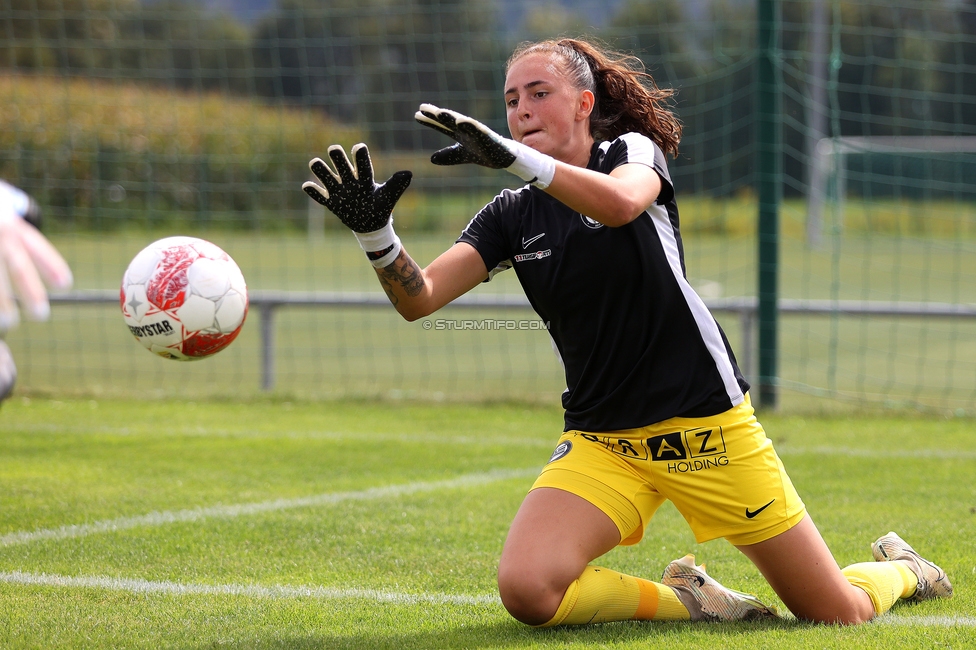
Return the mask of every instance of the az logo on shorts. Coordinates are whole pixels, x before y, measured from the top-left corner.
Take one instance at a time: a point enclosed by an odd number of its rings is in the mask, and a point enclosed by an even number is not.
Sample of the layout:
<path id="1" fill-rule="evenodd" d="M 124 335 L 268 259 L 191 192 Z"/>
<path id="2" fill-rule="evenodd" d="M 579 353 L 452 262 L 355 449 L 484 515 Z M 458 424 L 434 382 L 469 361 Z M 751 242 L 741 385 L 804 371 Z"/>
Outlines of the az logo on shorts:
<path id="1" fill-rule="evenodd" d="M 721 426 L 716 428 L 701 428 L 658 435 L 647 439 L 647 445 L 651 453 L 651 460 L 668 462 L 668 473 L 680 473 L 703 470 L 711 467 L 728 465 L 728 459 Z"/>
<path id="2" fill-rule="evenodd" d="M 647 451 L 643 444 L 643 440 L 636 440 L 623 438 L 605 437 L 601 437 L 591 434 L 582 434 L 583 438 L 591 442 L 601 444 L 614 453 L 635 460 L 647 460 L 648 456 Z M 640 446 L 635 448 L 635 443 Z"/>

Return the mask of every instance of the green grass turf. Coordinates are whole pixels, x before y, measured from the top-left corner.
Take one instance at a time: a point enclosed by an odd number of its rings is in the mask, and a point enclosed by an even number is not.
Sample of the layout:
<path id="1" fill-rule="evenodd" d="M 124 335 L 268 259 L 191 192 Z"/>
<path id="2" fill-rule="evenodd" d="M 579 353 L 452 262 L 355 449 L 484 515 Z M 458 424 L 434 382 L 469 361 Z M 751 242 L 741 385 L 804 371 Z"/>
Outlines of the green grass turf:
<path id="1" fill-rule="evenodd" d="M 893 528 L 948 571 L 958 593 L 953 600 L 899 606 L 881 623 L 849 629 L 784 622 L 749 624 L 626 623 L 542 631 L 515 623 L 495 600 L 494 571 L 508 525 L 536 471 L 547 459 L 562 424 L 559 410 L 515 404 L 473 405 L 347 401 L 286 401 L 48 400 L 17 397 L 3 405 L 0 416 L 0 648 L 592 648 L 905 648 L 966 647 L 976 638 L 975 559 L 972 543 L 976 529 L 976 442 L 968 419 L 824 418 L 766 415 L 761 417 L 806 503 L 841 565 L 870 559 L 869 542 Z M 654 519 L 642 544 L 612 551 L 601 564 L 655 579 L 668 561 L 692 551 L 722 583 L 778 601 L 753 566 L 723 540 L 697 545 L 675 509 L 666 504 Z"/>

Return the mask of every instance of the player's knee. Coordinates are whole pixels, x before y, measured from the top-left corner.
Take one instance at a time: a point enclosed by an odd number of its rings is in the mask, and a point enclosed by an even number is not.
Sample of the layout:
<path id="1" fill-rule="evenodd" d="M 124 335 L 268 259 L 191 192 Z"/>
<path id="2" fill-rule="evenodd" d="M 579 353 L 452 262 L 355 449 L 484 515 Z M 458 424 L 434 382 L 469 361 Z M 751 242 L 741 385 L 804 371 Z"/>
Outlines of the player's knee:
<path id="1" fill-rule="evenodd" d="M 866 618 L 863 613 L 858 611 L 848 610 L 850 611 L 832 612 L 825 612 L 816 614 L 809 616 L 796 616 L 802 620 L 806 620 L 810 622 L 834 625 L 856 625 L 865 623 L 871 620 L 874 616 L 873 610 Z"/>
<path id="2" fill-rule="evenodd" d="M 869 621 L 876 615 L 870 601 L 862 602 L 856 598 L 850 598 L 836 602 L 821 602 L 809 607 L 794 606 L 791 610 L 797 618 L 811 622 L 835 625 L 858 625 Z"/>
<path id="3" fill-rule="evenodd" d="M 500 566 L 498 576 L 499 593 L 502 603 L 511 616 L 520 621 L 529 625 L 541 625 L 552 619 L 562 599 L 565 588 L 561 590 L 537 572 L 517 570 L 506 570 L 504 566 Z"/>

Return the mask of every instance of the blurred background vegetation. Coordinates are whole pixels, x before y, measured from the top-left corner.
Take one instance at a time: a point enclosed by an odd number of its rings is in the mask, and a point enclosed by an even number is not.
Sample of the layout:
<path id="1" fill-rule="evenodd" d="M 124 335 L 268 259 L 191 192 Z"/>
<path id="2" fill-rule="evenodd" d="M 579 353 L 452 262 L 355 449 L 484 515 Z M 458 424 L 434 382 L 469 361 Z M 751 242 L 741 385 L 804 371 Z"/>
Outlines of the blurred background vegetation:
<path id="1" fill-rule="evenodd" d="M 306 227 L 306 200 L 296 188 L 307 175 L 306 161 L 333 143 L 368 142 L 382 175 L 405 165 L 418 174 L 413 190 L 426 207 L 428 195 L 482 188 L 489 197 L 498 181 L 476 169 L 430 170 L 425 155 L 443 143 L 436 133 L 416 128 L 412 113 L 425 101 L 474 115 L 505 133 L 501 88 L 505 59 L 518 41 L 567 34 L 592 36 L 641 57 L 660 85 L 678 89 L 675 106 L 686 127 L 682 151 L 671 167 L 680 193 L 714 197 L 748 196 L 752 188 L 756 66 L 755 3 L 739 0 L 508 1 L 394 0 L 160 0 L 3 0 L 0 4 L 0 92 L 0 173 L 39 197 L 55 222 L 97 230 L 178 221 L 236 228 Z M 783 95 L 783 191 L 786 198 L 804 196 L 808 176 L 812 114 L 830 108 L 824 136 L 957 135 L 976 132 L 976 0 L 933 0 L 887 3 L 824 0 L 831 60 L 816 61 L 817 33 L 810 21 L 816 1 L 780 2 Z M 976 178 L 972 157 L 935 161 L 887 156 L 853 158 L 849 193 L 883 197 L 974 199 L 973 190 L 903 182 L 934 175 Z M 827 107 L 817 107 L 813 84 L 834 74 Z M 405 219 L 404 225 L 429 229 L 439 224 L 437 216 Z M 868 168 L 877 179 L 858 180 Z"/>

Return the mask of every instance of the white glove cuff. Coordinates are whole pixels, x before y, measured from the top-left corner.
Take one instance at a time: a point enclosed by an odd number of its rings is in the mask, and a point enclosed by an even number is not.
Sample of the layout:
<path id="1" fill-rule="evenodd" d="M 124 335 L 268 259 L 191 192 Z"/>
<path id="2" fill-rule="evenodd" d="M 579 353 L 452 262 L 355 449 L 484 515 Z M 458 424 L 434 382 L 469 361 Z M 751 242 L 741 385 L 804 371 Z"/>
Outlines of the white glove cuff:
<path id="1" fill-rule="evenodd" d="M 539 152 L 527 146 L 510 139 L 507 144 L 509 148 L 516 157 L 515 161 L 506 169 L 526 181 L 542 189 L 546 189 L 552 181 L 555 173 L 555 159 L 548 155 Z"/>
<path id="2" fill-rule="evenodd" d="M 393 228 L 393 222 L 392 218 L 382 229 L 366 233 L 353 233 L 367 256 L 371 264 L 376 268 L 384 268 L 393 262 L 397 257 L 402 249 L 402 243 Z"/>
<path id="3" fill-rule="evenodd" d="M 23 217 L 29 211 L 30 205 L 30 199 L 26 193 L 4 181 L 0 180 L 0 223 L 7 223 L 15 217 Z"/>

